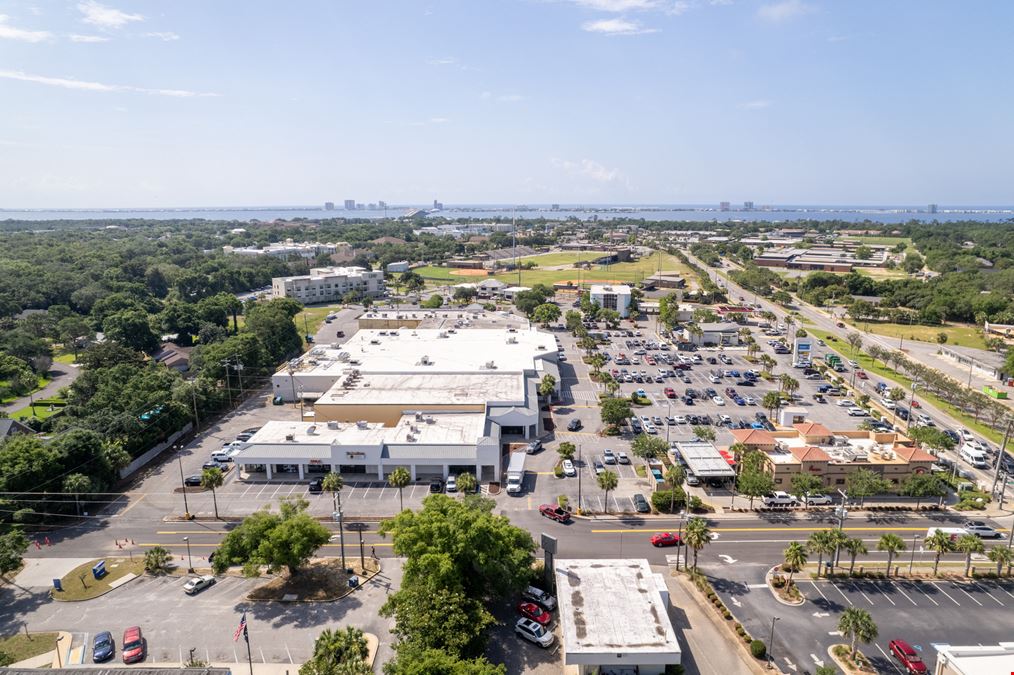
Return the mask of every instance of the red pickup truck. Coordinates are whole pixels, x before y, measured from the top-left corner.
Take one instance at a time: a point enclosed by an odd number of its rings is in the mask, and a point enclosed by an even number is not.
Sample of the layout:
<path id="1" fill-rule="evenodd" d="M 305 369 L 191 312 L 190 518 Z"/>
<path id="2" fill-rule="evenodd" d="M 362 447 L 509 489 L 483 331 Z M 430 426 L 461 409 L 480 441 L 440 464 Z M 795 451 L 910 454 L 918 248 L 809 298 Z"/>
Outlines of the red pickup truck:
<path id="1" fill-rule="evenodd" d="M 564 523 L 569 522 L 571 518 L 570 513 L 561 507 L 556 505 L 548 504 L 543 504 L 538 508 L 541 514 L 546 517 Z"/>

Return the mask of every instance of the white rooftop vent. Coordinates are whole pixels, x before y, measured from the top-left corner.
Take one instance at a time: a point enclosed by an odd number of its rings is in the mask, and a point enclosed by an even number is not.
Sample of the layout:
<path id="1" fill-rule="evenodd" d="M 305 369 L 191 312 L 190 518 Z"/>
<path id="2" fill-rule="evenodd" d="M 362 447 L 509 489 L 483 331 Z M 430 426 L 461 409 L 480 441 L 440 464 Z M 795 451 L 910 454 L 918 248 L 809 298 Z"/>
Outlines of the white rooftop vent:
<path id="1" fill-rule="evenodd" d="M 406 441 L 410 442 L 414 442 L 417 438 L 412 434 L 407 434 L 406 437 Z"/>
<path id="2" fill-rule="evenodd" d="M 356 424 L 359 429 L 367 429 L 368 427 L 368 421 L 364 420 L 360 420 L 356 422 Z"/>
<path id="3" fill-rule="evenodd" d="M 489 369 L 496 369 L 496 365 L 494 361 L 490 360 L 492 361 L 488 361 L 484 364 L 484 368 Z"/>
<path id="4" fill-rule="evenodd" d="M 424 418 L 423 413 L 419 412 L 416 412 L 415 415 L 415 419 L 418 421 L 420 421 Z"/>
<path id="5" fill-rule="evenodd" d="M 306 432 L 308 435 L 312 435 L 316 434 L 317 429 L 316 425 L 311 425 L 307 428 Z"/>
<path id="6" fill-rule="evenodd" d="M 431 359 L 426 355 L 422 355 L 420 358 L 419 364 L 422 365 L 432 365 L 433 363 Z"/>
<path id="7" fill-rule="evenodd" d="M 328 429 L 335 430 L 339 429 L 339 425 L 337 421 L 328 421 L 327 424 Z"/>
<path id="8" fill-rule="evenodd" d="M 509 336 L 507 340 L 507 344 L 517 344 L 517 340 L 514 336 Z"/>

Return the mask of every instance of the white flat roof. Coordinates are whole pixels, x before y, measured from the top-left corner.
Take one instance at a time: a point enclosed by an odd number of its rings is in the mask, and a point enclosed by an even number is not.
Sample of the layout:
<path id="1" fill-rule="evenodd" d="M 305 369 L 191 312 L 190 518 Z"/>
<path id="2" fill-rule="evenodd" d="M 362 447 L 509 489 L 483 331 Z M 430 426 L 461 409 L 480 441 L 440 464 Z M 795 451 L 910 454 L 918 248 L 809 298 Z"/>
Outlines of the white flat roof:
<path id="1" fill-rule="evenodd" d="M 520 329 L 510 332 L 506 329 L 467 328 L 451 332 L 447 329 L 402 328 L 395 330 L 366 329 L 359 331 L 341 347 L 356 364 L 337 362 L 329 366 L 340 372 L 352 366 L 363 373 L 415 373 L 516 372 L 536 370 L 535 359 L 553 356 L 557 350 L 554 335 L 534 329 Z M 423 364 L 422 358 L 427 357 L 428 365 Z M 494 368 L 486 368 L 490 362 Z"/>
<path id="2" fill-rule="evenodd" d="M 632 292 L 628 285 L 620 284 L 593 284 L 590 289 L 590 292 L 594 294 L 605 294 L 628 295 Z"/>
<path id="3" fill-rule="evenodd" d="M 998 673 L 1014 672 L 1014 642 L 1007 642 L 992 646 L 988 645 L 968 646 L 934 645 L 938 653 L 937 660 L 946 662 L 952 670 L 963 675 L 991 675 Z"/>
<path id="4" fill-rule="evenodd" d="M 610 655 L 609 659 L 600 664 L 661 663 L 679 662 L 670 660 L 681 651 L 653 572 L 644 559 L 560 559 L 555 562 L 556 577 L 566 663 L 572 663 L 570 656 L 578 657 L 574 662 L 589 663 L 580 656 Z"/>
<path id="5" fill-rule="evenodd" d="M 474 446 L 479 438 L 483 437 L 486 421 L 485 413 L 435 413 L 424 417 L 433 421 L 417 420 L 414 414 L 402 416 L 396 427 L 386 427 L 380 423 L 319 423 L 295 421 L 269 421 L 252 437 L 236 459 L 241 460 L 257 456 L 257 446 L 289 446 L 302 449 L 311 446 L 349 445 L 354 446 L 376 446 L 384 444 L 443 445 L 463 445 Z M 407 440 L 411 434 L 416 440 Z M 270 448 L 276 454 L 277 448 Z M 291 435 L 293 440 L 286 440 Z"/>
<path id="6" fill-rule="evenodd" d="M 349 389 L 340 385 L 332 388 L 316 401 L 317 405 L 392 404 L 419 405 L 436 404 L 483 405 L 489 402 L 518 402 L 523 404 L 525 400 L 524 375 L 517 372 L 488 371 L 483 373 L 365 373 Z"/>
<path id="7" fill-rule="evenodd" d="M 691 472 L 698 477 L 731 477 L 736 475 L 733 468 L 714 445 L 708 442 L 686 442 L 677 444 L 677 448 L 689 467 Z"/>

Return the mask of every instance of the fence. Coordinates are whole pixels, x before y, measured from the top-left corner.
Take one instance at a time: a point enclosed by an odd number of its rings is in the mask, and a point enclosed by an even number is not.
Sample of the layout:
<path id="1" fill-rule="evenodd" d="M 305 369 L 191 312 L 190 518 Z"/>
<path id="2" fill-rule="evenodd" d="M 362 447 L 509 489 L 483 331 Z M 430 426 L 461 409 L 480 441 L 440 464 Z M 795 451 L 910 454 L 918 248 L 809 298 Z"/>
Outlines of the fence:
<path id="1" fill-rule="evenodd" d="M 144 466 L 168 448 L 180 438 L 190 432 L 194 426 L 189 422 L 183 428 L 173 434 L 166 440 L 150 449 L 140 456 L 136 458 L 128 465 L 120 469 L 119 473 L 121 479 L 125 479 Z"/>

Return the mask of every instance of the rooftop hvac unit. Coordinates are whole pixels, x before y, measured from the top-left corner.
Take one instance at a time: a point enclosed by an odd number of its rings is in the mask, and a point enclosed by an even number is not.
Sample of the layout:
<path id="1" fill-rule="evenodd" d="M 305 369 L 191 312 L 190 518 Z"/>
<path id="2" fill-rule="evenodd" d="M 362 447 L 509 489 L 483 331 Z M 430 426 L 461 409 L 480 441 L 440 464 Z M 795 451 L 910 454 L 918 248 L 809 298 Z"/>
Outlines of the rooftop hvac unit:
<path id="1" fill-rule="evenodd" d="M 416 412 L 415 415 L 415 419 L 418 420 L 422 420 L 424 416 L 423 415 L 421 412 Z"/>
<path id="2" fill-rule="evenodd" d="M 414 442 L 417 438 L 415 436 L 411 434 L 407 434 L 406 439 L 406 441 L 410 442 Z"/>
<path id="3" fill-rule="evenodd" d="M 417 433 L 419 433 L 419 427 L 412 425 L 411 428 L 412 432 Z"/>
<path id="4" fill-rule="evenodd" d="M 431 424 L 435 423 L 435 418 L 432 416 L 426 416 L 425 420 L 427 424 Z"/>
<path id="5" fill-rule="evenodd" d="M 291 442 L 295 440 L 295 438 L 294 434 L 286 434 L 285 439 L 287 441 Z"/>
<path id="6" fill-rule="evenodd" d="M 381 344 L 380 340 L 378 339 L 371 339 L 370 342 L 371 345 L 377 345 Z"/>
<path id="7" fill-rule="evenodd" d="M 496 365 L 494 361 L 488 361 L 484 364 L 484 368 L 489 369 L 496 369 Z"/>
<path id="8" fill-rule="evenodd" d="M 895 454 L 892 450 L 886 449 L 881 451 L 881 457 L 886 460 L 890 460 L 894 459 Z"/>
<path id="9" fill-rule="evenodd" d="M 335 430 L 339 429 L 339 425 L 337 421 L 328 421 L 327 424 L 328 429 Z"/>
<path id="10" fill-rule="evenodd" d="M 437 337 L 440 338 L 447 338 L 448 336 L 447 332 L 445 331 L 440 331 Z M 413 335 L 415 334 L 414 332 Z"/>
<path id="11" fill-rule="evenodd" d="M 367 429 L 368 427 L 368 421 L 364 420 L 360 420 L 356 422 L 357 428 L 362 429 Z"/>
<path id="12" fill-rule="evenodd" d="M 517 344 L 517 340 L 514 336 L 509 336 L 507 340 L 507 344 Z"/>
<path id="13" fill-rule="evenodd" d="M 432 365 L 433 363 L 431 359 L 426 355 L 422 355 L 424 356 L 421 356 L 420 361 L 419 360 L 420 365 Z"/>
<path id="14" fill-rule="evenodd" d="M 316 425 L 311 425 L 307 428 L 306 432 L 308 435 L 312 435 L 316 433 Z"/>

